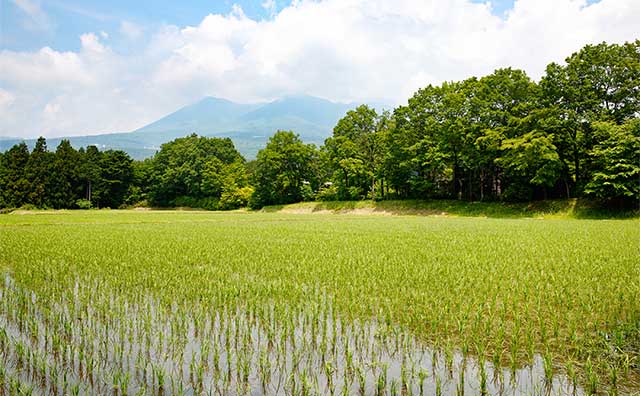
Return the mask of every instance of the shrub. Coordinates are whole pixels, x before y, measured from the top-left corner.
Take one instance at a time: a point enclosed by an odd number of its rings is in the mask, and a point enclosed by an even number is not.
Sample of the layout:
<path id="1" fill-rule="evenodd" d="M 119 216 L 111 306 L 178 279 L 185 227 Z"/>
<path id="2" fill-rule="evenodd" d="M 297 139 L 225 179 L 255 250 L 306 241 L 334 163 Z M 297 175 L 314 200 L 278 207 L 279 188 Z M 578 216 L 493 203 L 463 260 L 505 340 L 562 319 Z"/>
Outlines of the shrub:
<path id="1" fill-rule="evenodd" d="M 333 201 L 338 200 L 338 190 L 336 186 L 334 185 L 329 185 L 321 188 L 316 195 L 316 200 L 319 201 Z"/>
<path id="2" fill-rule="evenodd" d="M 89 209 L 93 206 L 92 205 L 91 201 L 84 199 L 79 199 L 75 201 L 75 206 L 79 209 Z"/>
<path id="3" fill-rule="evenodd" d="M 236 189 L 229 191 L 224 191 L 221 196 L 219 203 L 219 209 L 225 210 L 234 209 L 247 206 L 252 195 L 255 190 L 251 187 L 244 187 Z"/>

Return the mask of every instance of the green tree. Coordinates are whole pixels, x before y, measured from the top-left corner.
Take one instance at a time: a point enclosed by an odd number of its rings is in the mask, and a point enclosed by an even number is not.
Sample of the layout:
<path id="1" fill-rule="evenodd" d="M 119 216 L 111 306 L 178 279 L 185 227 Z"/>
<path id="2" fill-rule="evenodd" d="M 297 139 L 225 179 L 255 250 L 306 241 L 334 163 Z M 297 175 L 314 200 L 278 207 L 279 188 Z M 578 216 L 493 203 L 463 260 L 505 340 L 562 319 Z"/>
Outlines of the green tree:
<path id="1" fill-rule="evenodd" d="M 205 165 L 203 173 L 202 191 L 207 195 L 220 198 L 219 205 L 219 209 L 234 209 L 246 205 L 250 196 L 253 191 L 249 188 L 249 177 L 243 161 L 237 161 L 227 164 L 224 163 L 216 157 L 212 157 Z"/>
<path id="2" fill-rule="evenodd" d="M 63 139 L 56 149 L 52 169 L 50 189 L 51 193 L 50 201 L 54 208 L 71 208 L 75 205 L 76 200 L 82 198 L 82 184 L 79 179 L 80 165 L 80 155 L 71 145 L 69 140 Z"/>
<path id="3" fill-rule="evenodd" d="M 518 137 L 505 140 L 500 147 L 504 154 L 496 160 L 511 177 L 522 177 L 530 184 L 542 187 L 546 197 L 546 189 L 554 185 L 559 176 L 562 165 L 555 147 L 552 142 L 552 137 L 538 131 L 532 131 Z M 533 197 L 527 193 L 527 187 L 515 182 L 505 192 L 506 199 L 529 200 Z"/>
<path id="4" fill-rule="evenodd" d="M 3 156 L 4 167 L 0 168 L 2 172 L 0 175 L 0 186 L 3 197 L 4 203 L 7 207 L 19 207 L 28 203 L 29 185 L 29 181 L 26 174 L 26 167 L 29 160 L 29 151 L 26 143 L 22 142 L 11 147 Z"/>
<path id="5" fill-rule="evenodd" d="M 575 193 L 579 195 L 586 181 L 590 179 L 589 153 L 595 144 L 592 123 L 599 121 L 612 121 L 619 124 L 631 118 L 635 118 L 640 112 L 640 40 L 633 43 L 626 43 L 622 45 L 601 43 L 597 45 L 588 45 L 567 58 L 565 66 L 553 63 L 547 67 L 546 74 L 541 81 L 542 95 L 545 105 L 553 109 L 554 116 L 559 122 L 554 134 L 556 144 L 568 169 L 572 172 Z"/>
<path id="6" fill-rule="evenodd" d="M 41 208 L 50 206 L 51 205 L 48 191 L 55 181 L 50 179 L 50 175 L 54 160 L 54 154 L 49 152 L 47 149 L 46 139 L 43 137 L 39 137 L 36 142 L 26 166 L 26 176 L 29 181 L 30 186 L 27 199 L 29 203 Z"/>
<path id="7" fill-rule="evenodd" d="M 339 120 L 333 131 L 333 137 L 326 140 L 325 145 L 328 161 L 335 176 L 333 182 L 337 183 L 340 196 L 346 199 L 358 198 L 362 195 L 367 195 L 374 198 L 376 194 L 376 179 L 380 177 L 381 165 L 384 157 L 383 144 L 383 129 L 384 123 L 378 115 L 375 110 L 365 105 L 361 105 L 354 110 L 349 111 L 343 118 Z"/>
<path id="8" fill-rule="evenodd" d="M 269 140 L 265 148 L 258 152 L 253 177 L 255 191 L 251 199 L 250 206 L 254 208 L 258 208 L 266 205 L 291 203 L 303 200 L 305 191 L 309 186 L 313 189 L 317 188 L 317 172 L 318 154 L 314 145 L 304 144 L 293 131 L 277 131 Z"/>
<path id="9" fill-rule="evenodd" d="M 5 191 L 4 182 L 3 178 L 5 173 L 5 166 L 4 153 L 0 151 L 0 208 L 4 208 L 7 206 L 4 195 Z"/>
<path id="10" fill-rule="evenodd" d="M 119 150 L 108 150 L 101 153 L 100 160 L 100 172 L 99 187 L 100 193 L 96 200 L 99 207 L 104 207 L 117 208 L 124 204 L 128 194 L 129 188 L 133 181 L 134 175 L 133 161 L 126 152 Z"/>
<path id="11" fill-rule="evenodd" d="M 133 169 L 133 180 L 129 187 L 125 201 L 126 205 L 145 204 L 147 200 L 149 192 L 152 188 L 151 184 L 154 179 L 153 175 L 154 169 L 153 158 L 147 158 L 141 161 L 133 161 L 132 165 Z"/>
<path id="12" fill-rule="evenodd" d="M 221 190 L 212 178 L 211 171 L 216 168 L 218 162 L 223 165 L 227 165 L 237 162 L 244 164 L 244 160 L 229 138 L 214 138 L 200 137 L 193 134 L 187 137 L 175 139 L 171 142 L 163 144 L 160 151 L 153 158 L 152 185 L 149 194 L 152 203 L 164 206 L 172 206 L 177 198 L 186 197 L 195 200 L 211 197 L 220 198 Z"/>
<path id="13" fill-rule="evenodd" d="M 589 154 L 594 166 L 594 170 L 585 188 L 585 194 L 602 199 L 617 199 L 630 202 L 634 202 L 637 206 L 640 202 L 640 119 L 632 119 L 621 125 L 617 125 L 611 122 L 599 122 L 594 124 L 594 132 L 597 142 Z"/>
<path id="14" fill-rule="evenodd" d="M 86 148 L 86 150 L 80 152 L 81 159 L 81 163 L 78 176 L 82 191 L 80 195 L 81 198 L 91 202 L 92 205 L 99 207 L 105 195 L 109 193 L 103 189 L 101 163 L 103 154 L 98 149 L 96 146 L 91 145 Z"/>
<path id="15" fill-rule="evenodd" d="M 500 156 L 500 147 L 503 140 L 513 138 L 530 131 L 523 122 L 538 106 L 539 91 L 537 85 L 531 81 L 524 71 L 510 68 L 497 69 L 491 74 L 480 79 L 471 93 L 471 120 L 475 126 L 470 129 L 468 151 L 467 149 L 468 162 L 473 168 L 472 172 L 478 179 L 472 183 L 475 187 L 471 193 L 471 197 L 478 197 L 483 201 L 487 196 L 496 198 L 501 195 L 501 188 L 504 182 L 502 169 L 498 166 L 495 160 Z"/>

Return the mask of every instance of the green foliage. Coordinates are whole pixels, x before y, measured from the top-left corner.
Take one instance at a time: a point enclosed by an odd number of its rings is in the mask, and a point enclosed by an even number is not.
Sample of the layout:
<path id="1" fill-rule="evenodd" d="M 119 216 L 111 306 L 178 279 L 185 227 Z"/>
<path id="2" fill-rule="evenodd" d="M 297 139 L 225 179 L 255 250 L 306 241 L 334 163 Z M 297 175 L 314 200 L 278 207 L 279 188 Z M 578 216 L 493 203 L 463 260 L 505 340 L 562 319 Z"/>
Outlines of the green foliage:
<path id="1" fill-rule="evenodd" d="M 497 198 L 501 194 L 499 181 L 503 174 L 494 160 L 499 156 L 502 140 L 518 136 L 517 120 L 525 116 L 535 104 L 536 87 L 522 70 L 500 69 L 481 79 L 472 78 L 461 82 L 445 83 L 440 86 L 429 86 L 420 90 L 409 100 L 408 105 L 395 109 L 388 136 L 384 165 L 389 184 L 400 197 L 451 197 L 483 200 L 487 197 Z"/>
<path id="2" fill-rule="evenodd" d="M 253 188 L 249 186 L 244 186 L 246 187 L 237 188 L 225 191 L 222 194 L 219 202 L 218 209 L 224 210 L 235 209 L 247 206 L 254 192 Z"/>
<path id="3" fill-rule="evenodd" d="M 183 203 L 185 196 L 197 200 L 213 197 L 219 199 L 224 189 L 228 188 L 229 178 L 241 174 L 244 160 L 229 138 L 214 138 L 200 137 L 193 134 L 187 137 L 178 139 L 162 145 L 161 149 L 154 157 L 151 163 L 151 185 L 149 196 L 152 203 L 157 205 L 164 206 L 178 205 L 177 198 Z M 243 180 L 237 180 L 242 188 Z"/>
<path id="4" fill-rule="evenodd" d="M 50 196 L 51 206 L 57 209 L 64 208 L 70 208 L 74 206 L 77 192 L 81 189 L 79 169 L 80 157 L 79 153 L 73 148 L 68 140 L 62 140 L 56 149 L 52 169 L 51 198 Z"/>
<path id="5" fill-rule="evenodd" d="M 38 207 L 46 207 L 51 206 L 50 198 L 48 191 L 54 187 L 55 181 L 50 179 L 50 174 L 53 170 L 53 165 L 56 156 L 52 153 L 48 152 L 45 138 L 40 137 L 37 141 L 26 165 L 25 170 L 26 177 L 29 181 L 30 187 L 28 194 L 27 201 Z"/>
<path id="6" fill-rule="evenodd" d="M 20 207 L 26 204 L 38 208 L 74 208 L 87 205 L 91 206 L 116 208 L 122 205 L 127 199 L 133 179 L 132 160 L 125 152 L 110 150 L 101 153 L 95 146 L 90 146 L 85 149 L 75 150 L 67 140 L 62 140 L 55 152 L 49 152 L 45 139 L 41 137 L 37 141 L 33 150 L 30 154 L 25 144 L 16 145 L 3 155 L 0 168 L 0 202 L 3 206 Z"/>
<path id="7" fill-rule="evenodd" d="M 308 182 L 303 182 L 303 184 L 300 189 L 301 200 L 304 201 L 310 201 L 314 200 L 315 194 L 309 182 L 307 181 Z"/>
<path id="8" fill-rule="evenodd" d="M 319 201 L 335 201 L 339 199 L 339 195 L 337 187 L 332 184 L 328 184 L 321 187 L 317 193 L 315 198 Z"/>
<path id="9" fill-rule="evenodd" d="M 584 185 L 590 178 L 593 171 L 587 158 L 599 138 L 593 135 L 592 123 L 599 121 L 610 121 L 620 124 L 631 118 L 636 118 L 640 112 L 640 91 L 638 87 L 640 79 L 640 39 L 634 42 L 621 45 L 604 43 L 586 46 L 566 59 L 566 65 L 550 64 L 540 84 L 542 91 L 542 103 L 553 111 L 557 124 L 553 132 L 556 136 L 556 145 L 563 154 L 563 160 L 572 172 L 575 193 L 580 194 Z"/>
<path id="10" fill-rule="evenodd" d="M 308 182 L 312 188 L 317 186 L 317 170 L 318 154 L 314 145 L 305 145 L 293 131 L 278 131 L 270 138 L 266 148 L 258 152 L 253 180 L 255 190 L 249 203 L 251 208 L 259 208 L 266 205 L 283 204 L 301 201 L 305 192 L 305 186 Z"/>
<path id="11" fill-rule="evenodd" d="M 333 131 L 333 137 L 326 140 L 325 145 L 326 158 L 329 174 L 333 175 L 332 180 L 338 191 L 338 196 L 342 199 L 359 199 L 367 195 L 373 198 L 376 194 L 375 187 L 376 181 L 380 176 L 380 167 L 383 159 L 384 145 L 384 134 L 386 130 L 388 115 L 381 117 L 372 109 L 365 105 L 361 105 L 354 110 L 348 112 L 343 118 L 339 120 Z"/>
<path id="12" fill-rule="evenodd" d="M 25 169 L 29 159 L 29 152 L 25 142 L 11 147 L 3 156 L 3 162 L 4 166 L 0 169 L 3 172 L 0 178 L 1 180 L 2 193 L 4 200 L 4 204 L 9 207 L 19 207 L 28 202 L 29 182 L 26 175 Z"/>
<path id="13" fill-rule="evenodd" d="M 640 202 L 640 119 L 633 119 L 622 125 L 617 125 L 610 122 L 600 122 L 594 124 L 594 134 L 597 138 L 597 142 L 589 154 L 595 170 L 585 188 L 585 194 L 604 199 L 621 199 L 633 202 Z"/>
<path id="14" fill-rule="evenodd" d="M 90 209 L 92 206 L 91 201 L 84 199 L 77 199 L 75 203 L 75 207 L 77 207 L 79 209 Z"/>
<path id="15" fill-rule="evenodd" d="M 496 159 L 496 163 L 503 167 L 507 173 L 513 176 L 525 178 L 530 185 L 540 185 L 546 187 L 552 187 L 558 178 L 562 165 L 555 147 L 552 142 L 553 136 L 546 136 L 542 133 L 536 132 L 529 132 L 517 138 L 504 140 L 501 146 L 502 156 Z M 531 199 L 531 197 L 526 197 L 526 199 Z"/>
<path id="16" fill-rule="evenodd" d="M 108 150 L 102 153 L 100 161 L 101 176 L 98 185 L 102 191 L 100 198 L 98 201 L 98 206 L 116 208 L 124 204 L 130 192 L 130 186 L 134 179 L 133 160 L 123 151 Z"/>

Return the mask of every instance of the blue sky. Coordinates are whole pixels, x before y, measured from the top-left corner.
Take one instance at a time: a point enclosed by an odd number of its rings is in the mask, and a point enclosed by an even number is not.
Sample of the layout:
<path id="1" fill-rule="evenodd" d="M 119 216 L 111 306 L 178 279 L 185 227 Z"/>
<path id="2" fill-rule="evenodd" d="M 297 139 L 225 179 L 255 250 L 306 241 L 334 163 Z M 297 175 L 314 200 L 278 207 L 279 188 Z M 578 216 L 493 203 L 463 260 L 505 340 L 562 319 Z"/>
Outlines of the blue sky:
<path id="1" fill-rule="evenodd" d="M 339 102 L 378 102 L 399 105 L 424 86 L 490 74 L 497 68 L 510 67 L 524 70 L 533 80 L 539 80 L 550 62 L 560 62 L 588 43 L 633 41 L 638 38 L 640 0 L 494 0 L 490 4 L 480 0 L 207 0 L 162 2 L 149 0 L 0 0 L 0 136 L 48 137 L 131 131 L 208 95 L 244 103 L 266 102 L 287 95 L 311 95 Z"/>
<path id="2" fill-rule="evenodd" d="M 126 43 L 119 42 L 119 34 L 123 21 L 131 23 L 147 31 L 152 31 L 160 25 L 195 26 L 208 14 L 228 14 L 234 5 L 239 5 L 248 17 L 255 20 L 268 19 L 291 3 L 291 0 L 273 0 L 273 9 L 263 0 L 192 0 L 188 1 L 118 0 L 101 1 L 53 0 L 40 1 L 34 0 L 22 1 L 0 0 L 0 48 L 15 50 L 34 50 L 47 46 L 62 51 L 74 51 L 80 47 L 79 35 L 87 32 L 94 31 L 107 33 L 116 46 L 127 47 Z M 493 14 L 502 16 L 513 7 L 514 0 L 492 0 Z M 40 7 L 43 17 L 35 18 L 24 9 L 26 4 L 33 4 Z M 471 0 L 476 3 L 482 3 L 486 0 Z"/>
<path id="3" fill-rule="evenodd" d="M 143 28 L 151 30 L 160 25 L 166 24 L 180 26 L 196 25 L 208 14 L 226 14 L 230 12 L 234 4 L 240 5 L 247 16 L 253 19 L 269 18 L 271 11 L 262 5 L 262 1 L 238 0 L 194 0 L 190 1 L 116 0 L 103 1 L 51 0 L 42 1 L 30 0 L 24 3 L 37 5 L 42 10 L 44 17 L 39 20 L 31 15 L 20 5 L 21 1 L 0 0 L 1 22 L 0 47 L 15 50 L 32 50 L 47 46 L 63 51 L 76 50 L 81 46 L 78 38 L 82 33 L 93 31 L 102 31 L 116 38 L 123 21 L 127 21 Z M 288 0 L 274 0 L 275 12 L 290 4 Z"/>

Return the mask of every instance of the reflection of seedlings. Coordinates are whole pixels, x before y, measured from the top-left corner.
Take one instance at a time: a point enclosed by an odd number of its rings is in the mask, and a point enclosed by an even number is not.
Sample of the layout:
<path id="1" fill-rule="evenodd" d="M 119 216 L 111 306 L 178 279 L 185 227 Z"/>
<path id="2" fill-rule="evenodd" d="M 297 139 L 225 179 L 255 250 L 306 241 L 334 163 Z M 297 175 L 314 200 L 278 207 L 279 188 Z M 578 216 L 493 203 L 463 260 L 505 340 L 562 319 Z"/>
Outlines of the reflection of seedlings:
<path id="1" fill-rule="evenodd" d="M 480 378 L 480 394 L 484 396 L 485 395 L 487 395 L 487 375 L 485 367 L 485 364 L 482 362 L 479 364 L 480 368 L 479 374 Z"/>
<path id="2" fill-rule="evenodd" d="M 494 362 L 479 360 L 456 349 L 451 340 L 441 340 L 439 349 L 431 348 L 404 329 L 386 322 L 386 318 L 368 321 L 346 320 L 336 313 L 331 300 L 318 290 L 301 306 L 281 306 L 253 304 L 225 305 L 214 311 L 206 304 L 164 304 L 158 298 L 140 293 L 125 298 L 88 279 L 84 281 L 69 280 L 69 286 L 57 285 L 42 291 L 51 298 L 31 299 L 31 293 L 12 285 L 3 287 L 0 305 L 0 386 L 6 395 L 29 390 L 35 395 L 75 395 L 109 394 L 119 396 L 144 394 L 171 395 L 240 395 L 251 394 L 274 395 L 433 395 L 508 394 L 517 396 L 551 394 L 558 395 L 581 394 L 579 373 L 568 364 L 567 379 L 552 369 L 552 352 L 537 356 L 529 366 L 503 369 Z M 622 371 L 612 366 L 610 376 L 619 376 Z M 478 342 L 473 349 L 484 354 L 485 348 Z M 587 367 L 585 373 L 595 373 L 596 369 Z"/>
<path id="3" fill-rule="evenodd" d="M 465 374 L 464 370 L 460 370 L 459 379 L 456 389 L 456 396 L 464 396 L 465 392 Z"/>

